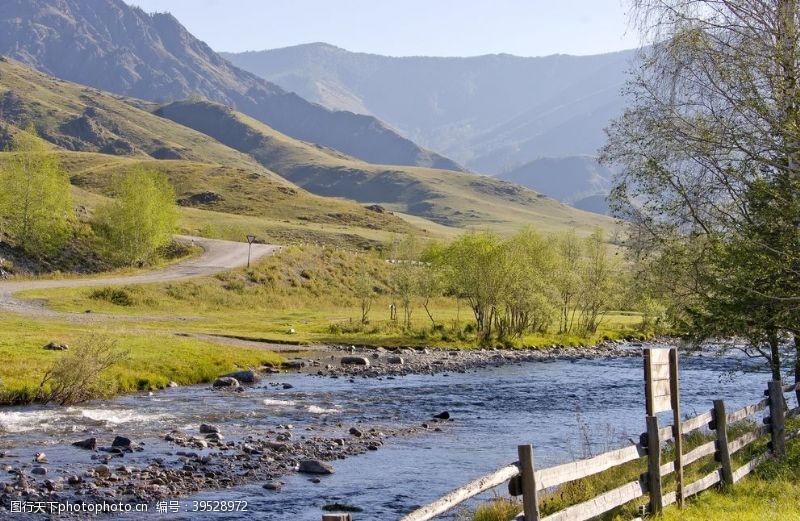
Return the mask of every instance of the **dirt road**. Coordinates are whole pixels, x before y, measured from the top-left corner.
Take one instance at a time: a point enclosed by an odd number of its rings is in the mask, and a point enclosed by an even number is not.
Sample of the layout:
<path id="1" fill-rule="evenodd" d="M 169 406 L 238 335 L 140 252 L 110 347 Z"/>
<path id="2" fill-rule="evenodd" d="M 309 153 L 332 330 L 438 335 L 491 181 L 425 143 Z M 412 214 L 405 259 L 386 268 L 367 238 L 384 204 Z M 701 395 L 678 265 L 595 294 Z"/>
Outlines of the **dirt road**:
<path id="1" fill-rule="evenodd" d="M 39 315 L 55 315 L 60 313 L 48 311 L 40 301 L 16 299 L 13 295 L 17 292 L 36 289 L 95 286 L 102 285 L 125 285 L 172 281 L 204 276 L 247 265 L 248 243 L 209 239 L 189 236 L 177 236 L 177 240 L 192 241 L 205 251 L 200 255 L 155 271 L 126 276 L 103 276 L 56 280 L 0 281 L 0 310 Z M 252 244 L 251 263 L 262 257 L 275 253 L 281 247 L 274 245 Z"/>

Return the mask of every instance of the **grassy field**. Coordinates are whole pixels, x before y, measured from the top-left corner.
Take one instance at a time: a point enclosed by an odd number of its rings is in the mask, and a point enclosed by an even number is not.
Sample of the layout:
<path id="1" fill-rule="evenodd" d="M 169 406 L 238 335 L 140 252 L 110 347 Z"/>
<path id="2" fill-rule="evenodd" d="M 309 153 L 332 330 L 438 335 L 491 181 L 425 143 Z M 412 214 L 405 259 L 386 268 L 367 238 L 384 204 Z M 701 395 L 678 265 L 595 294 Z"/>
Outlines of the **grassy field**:
<path id="1" fill-rule="evenodd" d="M 428 306 L 435 324 L 424 310 L 421 299 L 417 299 L 412 316 L 412 328 L 408 332 L 389 319 L 391 265 L 375 254 L 357 253 L 348 250 L 310 246 L 287 247 L 280 255 L 265 259 L 249 270 L 244 269 L 192 281 L 124 287 L 126 305 L 119 305 L 102 297 L 94 288 L 67 288 L 23 292 L 20 296 L 47 300 L 53 309 L 72 313 L 93 312 L 135 318 L 142 315 L 162 319 L 152 323 L 143 323 L 141 327 L 165 328 L 165 324 L 181 332 L 233 335 L 267 341 L 380 345 L 385 346 L 454 346 L 469 348 L 477 346 L 477 339 L 468 326 L 472 321 L 472 314 L 466 303 L 443 297 L 432 299 Z M 515 347 L 592 344 L 604 338 L 614 339 L 643 334 L 638 328 L 642 318 L 634 313 L 615 313 L 605 317 L 598 332 L 590 337 L 552 333 L 526 336 L 516 342 Z M 353 293 L 356 275 L 366 268 L 372 277 L 376 294 L 367 325 L 360 323 L 360 302 Z"/>
<path id="2" fill-rule="evenodd" d="M 787 456 L 782 460 L 767 460 L 745 479 L 731 487 L 710 489 L 688 500 L 686 508 L 682 510 L 675 506 L 667 507 L 662 515 L 655 518 L 667 521 L 743 521 L 800 520 L 800 484 L 797 480 L 797 470 L 800 466 L 800 438 L 787 443 Z M 540 509 L 543 515 L 549 515 L 568 506 L 585 501 L 605 491 L 634 480 L 647 469 L 643 459 L 563 486 L 540 499 Z M 499 498 L 482 505 L 472 513 L 464 512 L 460 517 L 474 521 L 508 521 L 522 510 L 519 501 Z M 689 483 L 709 473 L 719 466 L 712 456 L 708 456 L 689 466 L 685 471 L 685 481 Z M 641 499 L 599 517 L 608 521 L 622 521 L 639 517 L 638 507 L 646 503 L 646 499 Z M 767 450 L 768 436 L 764 437 L 733 456 L 735 468 Z M 752 423 L 744 422 L 730 427 L 729 437 L 733 439 L 754 428 Z M 708 437 L 703 435 L 693 435 L 685 440 L 685 452 L 707 441 Z M 674 478 L 670 475 L 664 479 L 664 493 L 675 490 Z M 800 419 L 787 420 L 787 432 L 797 431 L 800 427 Z M 669 450 L 665 452 L 663 461 L 668 461 L 671 457 Z"/>
<path id="3" fill-rule="evenodd" d="M 111 384 L 111 393 L 120 393 L 163 388 L 171 381 L 181 384 L 194 384 L 208 382 L 222 374 L 240 368 L 259 367 L 265 364 L 278 364 L 282 357 L 265 349 L 226 346 L 180 337 L 168 332 L 155 332 L 151 329 L 139 329 L 132 323 L 111 321 L 98 324 L 79 324 L 51 319 L 39 320 L 0 315 L 0 360 L 0 404 L 23 403 L 34 399 L 43 376 L 56 360 L 68 352 L 46 350 L 42 347 L 51 342 L 65 343 L 73 346 L 89 336 L 103 336 L 116 343 L 117 349 L 128 353 L 126 359 L 110 370 L 106 378 Z"/>

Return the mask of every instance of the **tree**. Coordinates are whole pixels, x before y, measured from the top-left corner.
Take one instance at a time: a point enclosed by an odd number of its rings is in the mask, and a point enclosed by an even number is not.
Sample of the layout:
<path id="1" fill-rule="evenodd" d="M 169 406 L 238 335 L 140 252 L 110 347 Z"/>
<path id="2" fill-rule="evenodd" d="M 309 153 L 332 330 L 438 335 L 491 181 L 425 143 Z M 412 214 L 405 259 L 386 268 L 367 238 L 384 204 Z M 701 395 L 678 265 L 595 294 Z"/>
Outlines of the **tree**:
<path id="1" fill-rule="evenodd" d="M 407 330 L 411 328 L 411 321 L 414 305 L 414 298 L 420 294 L 420 284 L 421 268 L 418 261 L 420 254 L 421 246 L 416 238 L 412 235 L 407 235 L 403 240 L 395 241 L 393 258 L 397 263 L 392 272 L 392 283 L 394 294 L 400 301 L 403 311 L 403 327 Z"/>
<path id="2" fill-rule="evenodd" d="M 798 0 L 633 0 L 633 13 L 645 39 L 641 63 L 628 85 L 630 105 L 609 130 L 609 142 L 603 152 L 603 159 L 622 167 L 611 196 L 614 211 L 634 225 L 628 242 L 637 258 L 649 266 L 683 265 L 688 269 L 677 280 L 684 297 L 677 306 L 691 331 L 701 336 L 716 334 L 746 334 L 756 346 L 765 341 L 771 346 L 766 353 L 775 376 L 780 376 L 776 331 L 793 332 L 797 344 L 800 295 L 800 188 L 798 184 L 800 151 L 800 123 L 798 21 Z"/>
<path id="3" fill-rule="evenodd" d="M 560 308 L 559 333 L 567 333 L 572 330 L 575 310 L 574 301 L 580 289 L 579 273 L 581 256 L 581 244 L 573 230 L 557 239 L 558 259 L 554 282 L 559 294 Z"/>
<path id="4" fill-rule="evenodd" d="M 19 246 L 27 253 L 36 256 L 48 256 L 63 247 L 70 238 L 73 227 L 74 215 L 69 178 L 59 165 L 58 157 L 36 133 L 35 128 L 31 127 L 17 134 L 5 166 L 0 172 L 0 216 L 5 222 L 6 228 Z"/>
<path id="5" fill-rule="evenodd" d="M 375 282 L 364 263 L 359 269 L 353 288 L 355 296 L 359 299 L 361 312 L 361 324 L 364 325 L 369 322 L 368 316 L 371 309 L 375 294 L 374 286 Z"/>
<path id="6" fill-rule="evenodd" d="M 116 189 L 117 196 L 114 201 L 98 209 L 95 221 L 99 235 L 105 239 L 108 253 L 111 258 L 125 264 L 145 264 L 151 262 L 161 248 L 168 244 L 177 226 L 178 212 L 175 201 L 174 190 L 165 176 L 159 172 L 137 169 L 122 177 Z"/>
<path id="7" fill-rule="evenodd" d="M 606 306 L 615 290 L 614 286 L 616 266 L 609 254 L 602 230 L 598 228 L 588 237 L 584 240 L 583 249 L 584 256 L 580 265 L 579 276 L 579 289 L 575 304 L 578 314 L 577 326 L 582 333 L 595 333 Z"/>

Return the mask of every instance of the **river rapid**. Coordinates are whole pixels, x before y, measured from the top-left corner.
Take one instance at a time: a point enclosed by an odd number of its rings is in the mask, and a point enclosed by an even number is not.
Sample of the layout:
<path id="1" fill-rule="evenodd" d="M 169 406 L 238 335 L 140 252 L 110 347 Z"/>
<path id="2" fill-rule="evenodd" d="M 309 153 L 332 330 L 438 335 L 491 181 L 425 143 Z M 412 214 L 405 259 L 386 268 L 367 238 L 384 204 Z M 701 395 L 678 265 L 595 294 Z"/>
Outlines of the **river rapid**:
<path id="1" fill-rule="evenodd" d="M 142 449 L 125 455 L 120 464 L 137 467 L 159 456 L 168 464 L 176 459 L 176 446 L 164 440 L 164 434 L 174 430 L 195 431 L 202 422 L 218 425 L 226 440 L 240 440 L 257 433 L 292 431 L 295 440 L 307 436 L 346 436 L 349 428 L 403 431 L 402 435 L 386 437 L 379 449 L 332 462 L 336 473 L 310 481 L 310 476 L 291 472 L 279 478 L 283 483 L 282 491 L 264 490 L 264 479 L 183 497 L 179 512 L 115 516 L 132 519 L 247 519 L 319 521 L 324 505 L 337 503 L 355 506 L 363 510 L 353 514 L 355 520 L 391 520 L 480 475 L 514 461 L 519 443 L 534 443 L 537 467 L 553 465 L 623 445 L 644 430 L 643 370 L 640 356 L 583 360 L 557 360 L 508 364 L 465 372 L 383 378 L 325 378 L 299 373 L 266 374 L 263 381 L 242 393 L 218 392 L 205 385 L 171 389 L 149 395 L 134 395 L 67 408 L 33 406 L 0 409 L 0 465 L 30 470 L 36 452 L 46 452 L 49 479 L 79 474 L 98 464 L 92 452 L 73 447 L 70 443 L 93 435 L 108 444 L 115 435 L 127 436 Z M 710 409 L 714 398 L 724 398 L 730 409 L 761 399 L 769 377 L 763 363 L 730 354 L 724 357 L 707 352 L 694 352 L 680 355 L 682 413 L 688 416 Z M 185 512 L 192 501 L 246 500 L 248 512 L 210 513 L 202 514 Z M 430 423 L 432 415 L 447 410 L 453 421 Z M 0 476 L 0 490 L 13 479 L 5 471 Z M 0 518 L 20 519 L 24 517 L 0 511 Z M 641 349 L 636 344 L 625 349 Z M 424 422 L 431 428 L 419 429 Z"/>

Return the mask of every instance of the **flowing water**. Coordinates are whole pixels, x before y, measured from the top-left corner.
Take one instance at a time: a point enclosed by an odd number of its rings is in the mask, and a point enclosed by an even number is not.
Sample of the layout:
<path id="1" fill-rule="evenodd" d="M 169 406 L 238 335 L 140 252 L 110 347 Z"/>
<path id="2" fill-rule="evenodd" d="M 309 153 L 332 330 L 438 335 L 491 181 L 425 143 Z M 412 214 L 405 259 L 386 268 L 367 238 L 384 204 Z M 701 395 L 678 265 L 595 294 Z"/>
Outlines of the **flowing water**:
<path id="1" fill-rule="evenodd" d="M 219 491 L 204 492 L 188 500 L 246 499 L 250 513 L 214 514 L 213 519 L 320 520 L 323 506 L 337 501 L 364 509 L 353 517 L 357 520 L 390 520 L 478 476 L 515 460 L 517 444 L 530 442 L 536 446 L 536 464 L 540 468 L 610 449 L 637 438 L 644 427 L 644 406 L 641 357 L 611 359 L 523 363 L 483 369 L 463 374 L 406 376 L 393 379 L 329 379 L 297 374 L 270 375 L 262 383 L 242 394 L 221 393 L 202 386 L 171 389 L 151 395 L 135 395 L 70 408 L 32 407 L 0 409 L 0 449 L 9 453 L 3 461 L 30 463 L 33 452 L 46 451 L 51 466 L 65 473 L 77 472 L 93 464 L 88 452 L 69 446 L 71 442 L 92 435 L 101 438 L 121 434 L 145 443 L 145 451 L 126 456 L 125 463 L 133 466 L 161 453 L 167 460 L 176 450 L 161 439 L 171 429 L 196 429 L 201 422 L 218 424 L 228 440 L 291 423 L 296 434 L 313 425 L 316 433 L 359 425 L 417 425 L 445 409 L 455 418 L 444 431 L 389 439 L 380 450 L 333 463 L 337 472 L 314 485 L 305 475 L 288 475 L 281 493 L 263 490 L 260 483 Z M 730 409 L 761 399 L 769 376 L 766 372 L 740 372 L 740 367 L 759 363 L 737 358 L 693 354 L 680 356 L 682 412 L 688 416 L 709 409 L 713 398 L 724 398 Z M 294 387 L 285 389 L 275 383 L 289 383 Z M 163 518 L 181 518 L 171 513 Z M 199 519 L 186 513 L 183 518 Z"/>

